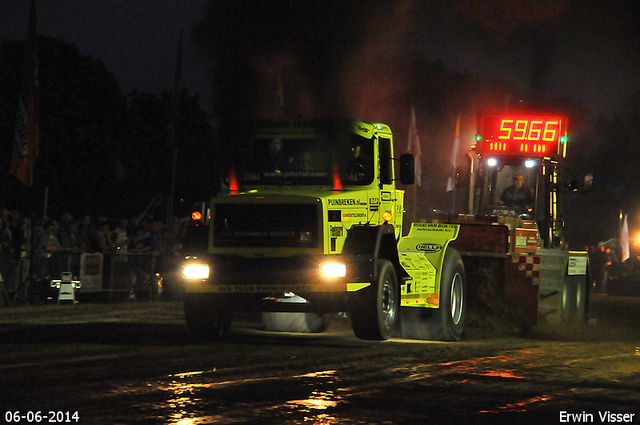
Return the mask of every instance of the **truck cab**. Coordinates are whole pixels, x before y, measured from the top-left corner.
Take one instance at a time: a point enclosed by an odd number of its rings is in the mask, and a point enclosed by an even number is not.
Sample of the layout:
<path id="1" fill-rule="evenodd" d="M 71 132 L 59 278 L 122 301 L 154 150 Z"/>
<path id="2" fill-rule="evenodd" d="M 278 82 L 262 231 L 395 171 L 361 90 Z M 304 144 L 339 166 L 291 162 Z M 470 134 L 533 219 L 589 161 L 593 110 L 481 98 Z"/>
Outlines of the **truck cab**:
<path id="1" fill-rule="evenodd" d="M 264 120 L 240 123 L 229 132 L 234 137 L 229 146 L 235 150 L 229 165 L 229 191 L 210 200 L 208 251 L 189 258 L 183 269 L 185 280 L 185 317 L 193 334 L 223 335 L 228 330 L 232 313 L 238 310 L 262 311 L 266 325 L 287 312 L 304 312 L 310 329 L 320 329 L 319 318 L 327 312 L 353 311 L 354 302 L 374 282 L 377 286 L 380 269 L 384 278 L 396 283 L 382 294 L 379 310 L 362 314 L 380 316 L 380 326 L 368 317 L 362 320 L 358 335 L 377 339 L 389 337 L 400 302 L 399 282 L 407 275 L 399 262 L 395 241 L 402 233 L 404 191 L 396 189 L 396 162 L 400 167 L 399 174 L 405 184 L 413 183 L 413 157 L 408 154 L 394 159 L 392 131 L 386 124 L 341 120 Z M 349 232 L 358 234 L 350 249 L 359 251 L 349 262 L 348 271 L 337 277 L 325 265 L 344 254 Z M 350 232 L 357 227 L 362 231 Z"/>

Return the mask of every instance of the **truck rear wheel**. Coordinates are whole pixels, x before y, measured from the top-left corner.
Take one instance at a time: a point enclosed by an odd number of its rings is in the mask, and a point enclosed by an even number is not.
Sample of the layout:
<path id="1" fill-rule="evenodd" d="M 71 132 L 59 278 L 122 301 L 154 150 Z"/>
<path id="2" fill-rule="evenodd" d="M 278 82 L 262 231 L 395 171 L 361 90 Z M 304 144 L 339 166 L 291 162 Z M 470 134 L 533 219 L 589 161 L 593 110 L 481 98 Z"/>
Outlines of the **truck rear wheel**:
<path id="1" fill-rule="evenodd" d="M 402 330 L 404 338 L 446 341 L 458 341 L 462 335 L 466 313 L 466 277 L 463 262 L 458 252 L 452 248 L 448 248 L 444 259 L 440 285 L 439 308 L 403 307 L 401 311 L 402 317 Z"/>
<path id="2" fill-rule="evenodd" d="M 378 278 L 375 284 L 358 292 L 351 315 L 353 329 L 356 336 L 361 339 L 372 340 L 385 340 L 391 337 L 397 320 L 400 302 L 400 296 L 397 275 L 392 263 L 387 260 L 379 260 L 378 267 Z"/>
<path id="3" fill-rule="evenodd" d="M 184 295 L 184 310 L 186 323 L 191 334 L 198 339 L 216 340 L 221 339 L 226 336 L 230 328 L 232 320 L 232 312 L 227 306 L 225 300 L 213 294 L 196 294 L 188 293 Z"/>

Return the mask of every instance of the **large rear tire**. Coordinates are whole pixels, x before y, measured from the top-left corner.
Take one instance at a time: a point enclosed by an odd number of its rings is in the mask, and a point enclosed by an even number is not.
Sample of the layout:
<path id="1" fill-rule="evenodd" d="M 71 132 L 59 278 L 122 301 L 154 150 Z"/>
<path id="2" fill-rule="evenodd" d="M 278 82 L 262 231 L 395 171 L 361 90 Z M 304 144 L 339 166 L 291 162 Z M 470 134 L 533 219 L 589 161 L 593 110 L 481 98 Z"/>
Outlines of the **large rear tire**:
<path id="1" fill-rule="evenodd" d="M 391 262 L 387 260 L 379 260 L 377 271 L 378 280 L 374 284 L 358 292 L 351 315 L 353 329 L 356 336 L 361 339 L 370 340 L 385 340 L 391 337 L 395 328 L 399 311 L 400 301 L 400 292 L 396 272 Z"/>
<path id="2" fill-rule="evenodd" d="M 227 336 L 232 320 L 232 311 L 228 306 L 224 299 L 214 294 L 198 294 L 188 293 L 184 295 L 184 308 L 185 318 L 189 331 L 195 338 L 205 340 L 219 340 Z"/>
<path id="3" fill-rule="evenodd" d="M 402 332 L 404 338 L 445 341 L 458 341 L 462 336 L 466 312 L 466 276 L 462 260 L 458 252 L 452 248 L 448 248 L 444 259 L 440 285 L 439 308 L 405 307 L 401 308 L 402 320 Z"/>

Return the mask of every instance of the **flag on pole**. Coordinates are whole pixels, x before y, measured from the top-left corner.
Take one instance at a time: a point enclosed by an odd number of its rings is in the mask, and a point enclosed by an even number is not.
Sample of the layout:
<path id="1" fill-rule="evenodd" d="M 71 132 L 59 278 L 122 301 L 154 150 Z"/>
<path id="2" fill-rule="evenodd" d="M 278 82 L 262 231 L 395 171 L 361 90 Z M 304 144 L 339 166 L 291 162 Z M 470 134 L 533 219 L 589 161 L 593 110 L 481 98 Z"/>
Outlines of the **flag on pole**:
<path id="1" fill-rule="evenodd" d="M 455 134 L 450 159 L 450 163 L 452 167 L 448 180 L 447 185 L 446 191 L 449 192 L 454 190 L 455 188 L 456 168 L 457 164 L 457 158 L 460 142 L 460 113 L 457 119 Z"/>
<path id="2" fill-rule="evenodd" d="M 415 159 L 415 180 L 418 186 L 422 185 L 421 184 L 421 147 L 418 133 L 416 120 L 414 107 L 412 104 L 411 109 L 411 115 L 409 132 L 408 145 L 407 151 L 413 155 Z"/>
<path id="3" fill-rule="evenodd" d="M 621 227 L 620 238 L 621 258 L 621 262 L 626 261 L 630 256 L 630 251 L 628 225 L 628 217 L 625 213 Z"/>
<path id="4" fill-rule="evenodd" d="M 15 143 L 13 151 L 10 172 L 24 183 L 32 184 L 30 172 L 39 153 L 39 103 L 38 80 L 36 17 L 36 2 L 32 0 L 31 3 L 27 35 L 24 50 L 24 59 L 21 92 L 19 96 L 14 135 Z"/>

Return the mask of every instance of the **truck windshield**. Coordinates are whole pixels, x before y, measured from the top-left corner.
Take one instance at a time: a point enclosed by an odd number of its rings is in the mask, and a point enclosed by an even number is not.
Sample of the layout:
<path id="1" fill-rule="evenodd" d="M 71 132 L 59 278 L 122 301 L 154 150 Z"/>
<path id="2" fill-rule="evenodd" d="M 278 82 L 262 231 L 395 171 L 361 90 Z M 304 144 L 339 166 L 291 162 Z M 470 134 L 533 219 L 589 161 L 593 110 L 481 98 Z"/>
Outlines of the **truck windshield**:
<path id="1" fill-rule="evenodd" d="M 246 164 L 240 178 L 243 184 L 276 185 L 288 184 L 293 185 L 323 185 L 332 184 L 336 172 L 344 185 L 364 185 L 372 183 L 374 172 L 373 140 L 352 134 L 349 139 L 341 142 L 330 142 L 318 137 L 297 138 L 275 137 L 259 137 L 253 140 L 245 157 Z"/>
<path id="2" fill-rule="evenodd" d="M 531 167 L 522 166 L 518 165 L 508 165 L 493 167 L 487 167 L 484 182 L 484 212 L 492 215 L 513 216 L 524 216 L 528 218 L 533 218 L 534 214 L 536 188 L 537 184 L 537 177 L 541 167 L 538 165 Z"/>

